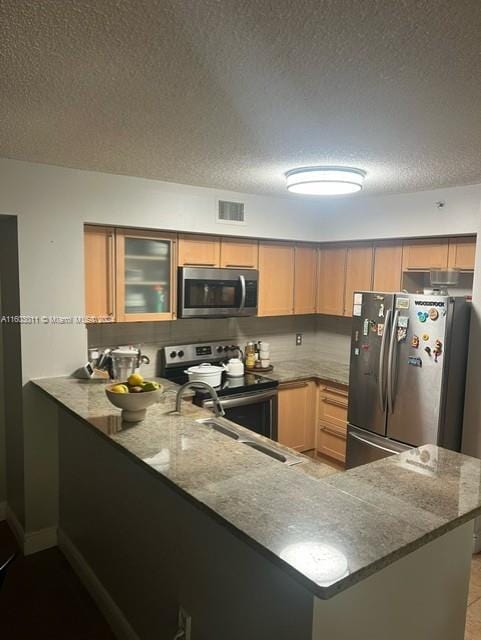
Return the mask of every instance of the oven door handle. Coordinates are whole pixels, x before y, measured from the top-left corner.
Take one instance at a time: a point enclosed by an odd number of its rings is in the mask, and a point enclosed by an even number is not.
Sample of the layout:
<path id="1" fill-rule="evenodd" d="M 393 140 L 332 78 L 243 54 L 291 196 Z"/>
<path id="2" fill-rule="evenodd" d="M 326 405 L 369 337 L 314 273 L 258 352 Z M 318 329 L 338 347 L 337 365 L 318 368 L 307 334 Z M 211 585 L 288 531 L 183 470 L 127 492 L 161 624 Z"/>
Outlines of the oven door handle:
<path id="1" fill-rule="evenodd" d="M 243 395 L 220 398 L 220 404 L 225 409 L 234 407 L 250 405 L 273 399 L 277 396 L 277 389 Z M 209 408 L 213 407 L 213 400 L 207 400 L 202 403 L 203 407 Z"/>
<path id="2" fill-rule="evenodd" d="M 240 303 L 239 310 L 240 311 L 244 310 L 245 306 L 246 298 L 246 284 L 244 275 L 239 275 L 239 277 L 241 288 L 241 299 Z"/>

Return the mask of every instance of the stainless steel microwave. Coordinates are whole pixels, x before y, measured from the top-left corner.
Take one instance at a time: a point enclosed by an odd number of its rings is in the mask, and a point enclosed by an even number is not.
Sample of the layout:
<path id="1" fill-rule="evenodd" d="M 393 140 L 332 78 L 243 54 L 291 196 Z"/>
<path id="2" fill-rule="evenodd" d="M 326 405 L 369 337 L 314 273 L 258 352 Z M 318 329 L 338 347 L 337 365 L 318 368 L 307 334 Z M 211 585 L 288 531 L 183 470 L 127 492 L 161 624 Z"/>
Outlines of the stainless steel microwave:
<path id="1" fill-rule="evenodd" d="M 185 318 L 228 317 L 257 315 L 258 302 L 258 271 L 249 269 L 207 268 L 199 267 L 178 267 L 178 318 Z"/>

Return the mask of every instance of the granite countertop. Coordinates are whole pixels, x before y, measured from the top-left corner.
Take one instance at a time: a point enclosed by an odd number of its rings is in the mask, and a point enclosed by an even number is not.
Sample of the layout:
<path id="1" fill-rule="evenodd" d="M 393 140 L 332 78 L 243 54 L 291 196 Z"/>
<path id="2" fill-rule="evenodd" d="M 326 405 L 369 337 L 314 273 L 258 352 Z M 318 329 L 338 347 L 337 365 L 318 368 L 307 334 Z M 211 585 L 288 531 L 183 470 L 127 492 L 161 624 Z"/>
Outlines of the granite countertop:
<path id="1" fill-rule="evenodd" d="M 264 374 L 268 377 L 279 381 L 280 384 L 311 379 L 317 379 L 344 385 L 348 385 L 349 381 L 349 365 L 319 357 L 311 357 L 285 361 L 273 362 L 274 371 Z"/>
<path id="2" fill-rule="evenodd" d="M 429 445 L 342 473 L 333 473 L 330 468 L 311 460 L 289 467 L 194 421 L 211 413 L 185 402 L 182 416 L 173 413 L 176 386 L 164 380 L 165 391 L 160 402 L 149 409 L 146 420 L 132 427 L 122 423 L 118 411 L 107 401 L 103 384 L 83 382 L 67 378 L 33 380 L 36 386 L 130 455 L 138 463 L 183 494 L 287 572 L 319 598 L 329 598 L 481 513 L 481 461 Z"/>

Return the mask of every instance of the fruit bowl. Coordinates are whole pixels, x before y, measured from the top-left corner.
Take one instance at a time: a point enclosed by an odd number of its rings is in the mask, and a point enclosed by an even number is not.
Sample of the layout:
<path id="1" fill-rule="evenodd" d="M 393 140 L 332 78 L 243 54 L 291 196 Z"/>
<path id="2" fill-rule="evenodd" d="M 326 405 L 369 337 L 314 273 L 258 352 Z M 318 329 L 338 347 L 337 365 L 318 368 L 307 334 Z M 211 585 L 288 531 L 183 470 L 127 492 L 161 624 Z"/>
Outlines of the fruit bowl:
<path id="1" fill-rule="evenodd" d="M 129 389 L 128 383 L 116 383 L 106 387 L 105 391 L 108 399 L 114 406 L 122 410 L 122 419 L 127 422 L 137 422 L 141 421 L 145 418 L 148 407 L 158 402 L 162 394 L 163 390 L 161 384 L 156 390 L 137 392 L 116 392 L 111 390 L 116 387 L 123 386 Z"/>

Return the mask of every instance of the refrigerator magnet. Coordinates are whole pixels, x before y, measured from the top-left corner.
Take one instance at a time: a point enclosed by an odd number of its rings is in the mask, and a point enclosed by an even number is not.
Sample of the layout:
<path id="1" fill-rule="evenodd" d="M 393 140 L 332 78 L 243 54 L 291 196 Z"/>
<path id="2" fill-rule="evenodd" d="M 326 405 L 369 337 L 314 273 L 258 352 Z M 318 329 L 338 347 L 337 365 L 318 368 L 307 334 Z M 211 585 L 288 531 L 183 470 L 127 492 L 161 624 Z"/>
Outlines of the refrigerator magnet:
<path id="1" fill-rule="evenodd" d="M 409 318 L 406 316 L 399 316 L 398 319 L 397 326 L 400 327 L 407 328 L 409 323 Z"/>
<path id="2" fill-rule="evenodd" d="M 379 323 L 377 326 L 377 335 L 381 338 L 384 332 L 384 324 Z"/>
<path id="3" fill-rule="evenodd" d="M 360 352 L 359 348 L 355 348 L 354 350 L 354 354 L 355 356 L 359 356 Z"/>
<path id="4" fill-rule="evenodd" d="M 365 319 L 363 323 L 363 335 L 366 336 L 369 334 L 369 320 L 367 319 Z"/>
<path id="5" fill-rule="evenodd" d="M 414 348 L 419 348 L 419 338 L 417 335 L 413 335 L 411 339 L 411 347 Z"/>
<path id="6" fill-rule="evenodd" d="M 434 308 L 429 309 L 429 312 L 428 312 L 430 320 L 435 321 L 438 319 L 439 315 L 439 313 L 437 309 L 433 307 Z"/>
<path id="7" fill-rule="evenodd" d="M 378 315 L 381 318 L 385 317 L 384 316 L 384 304 L 380 304 Z"/>
<path id="8" fill-rule="evenodd" d="M 409 309 L 410 303 L 410 299 L 408 298 L 396 298 L 396 309 Z"/>
<path id="9" fill-rule="evenodd" d="M 409 356 L 408 359 L 408 364 L 412 366 L 421 367 L 422 367 L 422 361 L 420 357 L 413 356 Z"/>
<path id="10" fill-rule="evenodd" d="M 354 305 L 362 305 L 363 297 L 364 296 L 360 293 L 355 293 L 354 296 Z"/>
<path id="11" fill-rule="evenodd" d="M 397 331 L 397 341 L 400 342 L 401 342 L 406 339 L 407 335 L 407 328 L 398 326 Z"/>
<path id="12" fill-rule="evenodd" d="M 360 304 L 354 303 L 353 308 L 353 316 L 361 316 L 362 312 L 362 305 Z"/>

